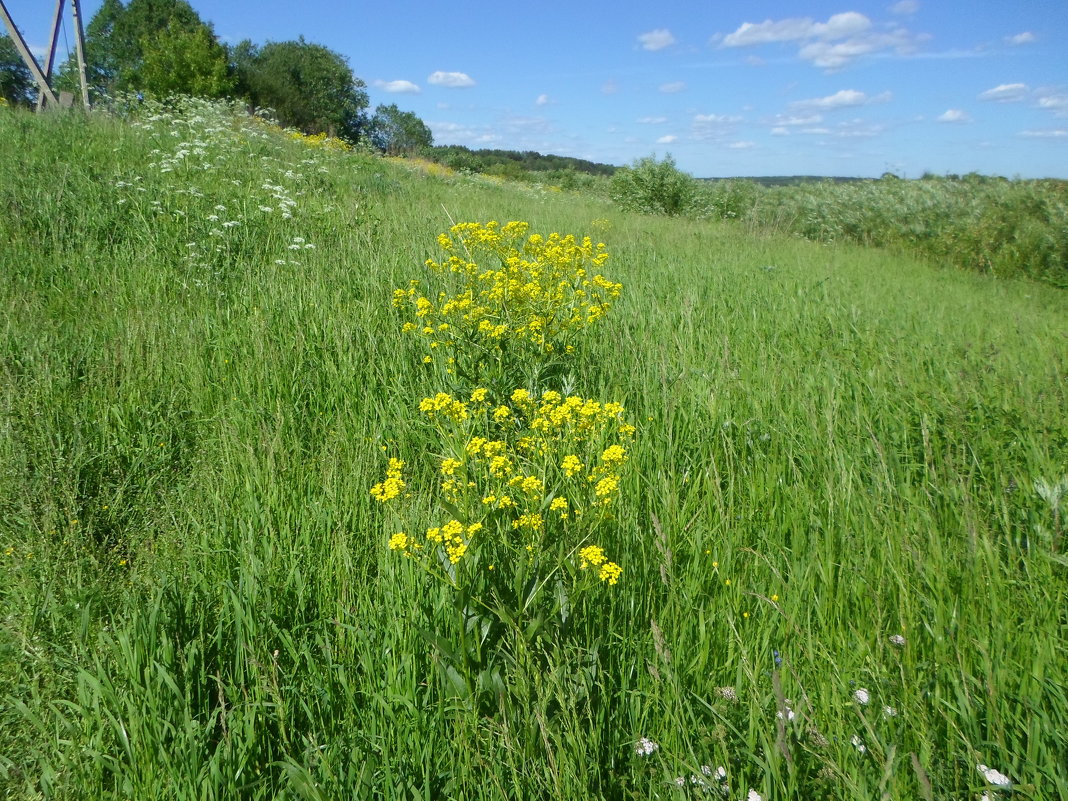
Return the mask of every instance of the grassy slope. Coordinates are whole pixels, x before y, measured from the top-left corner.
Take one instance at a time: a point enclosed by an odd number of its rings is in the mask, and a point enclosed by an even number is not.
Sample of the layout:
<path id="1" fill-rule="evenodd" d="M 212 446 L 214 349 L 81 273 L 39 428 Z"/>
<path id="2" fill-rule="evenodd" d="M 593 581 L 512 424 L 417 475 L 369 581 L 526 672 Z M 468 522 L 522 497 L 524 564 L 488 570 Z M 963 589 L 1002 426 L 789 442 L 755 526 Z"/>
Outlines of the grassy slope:
<path id="1" fill-rule="evenodd" d="M 411 174 L 397 166 L 234 132 L 207 114 L 181 137 L 106 120 L 0 114 L 0 311 L 0 566 L 1 785 L 10 797 L 461 797 L 682 798 L 672 779 L 724 764 L 734 797 L 877 797 L 964 797 L 984 789 L 977 762 L 1009 774 L 1021 798 L 1065 797 L 1067 566 L 1051 545 L 1060 522 L 1033 486 L 1067 473 L 1065 295 L 1051 288 L 931 269 L 879 251 L 746 236 L 733 227 L 625 215 L 582 198 Z M 625 285 L 624 299 L 595 334 L 577 370 L 588 395 L 623 399 L 641 429 L 614 550 L 627 572 L 613 594 L 585 611 L 582 651 L 566 655 L 540 685 L 517 686 L 498 713 L 482 717 L 443 697 L 416 623 L 448 624 L 447 605 L 385 550 L 383 525 L 367 494 L 390 452 L 416 462 L 425 444 L 409 421 L 424 387 L 413 344 L 399 338 L 388 294 L 418 273 L 450 215 L 455 220 L 526 219 L 534 230 L 599 234 L 612 254 L 608 274 Z M 147 166 L 199 137 L 213 170 L 191 153 L 166 174 Z M 643 735 L 661 744 L 652 758 L 636 758 L 632 744 Z M 295 200 L 292 220 L 280 217 L 278 194 Z M 790 699 L 796 718 L 782 726 L 780 696 Z M 851 699 L 858 687 L 871 693 L 867 707 Z"/>

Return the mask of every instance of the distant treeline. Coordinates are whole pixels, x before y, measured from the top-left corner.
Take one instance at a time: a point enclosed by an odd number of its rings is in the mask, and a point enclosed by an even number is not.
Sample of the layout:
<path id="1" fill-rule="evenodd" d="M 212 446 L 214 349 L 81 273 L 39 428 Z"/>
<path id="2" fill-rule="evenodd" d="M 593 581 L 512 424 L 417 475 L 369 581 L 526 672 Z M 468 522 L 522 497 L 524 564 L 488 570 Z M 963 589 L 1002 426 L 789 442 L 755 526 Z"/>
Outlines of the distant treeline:
<path id="1" fill-rule="evenodd" d="M 571 157 L 543 154 L 533 151 L 516 151 L 496 149 L 481 149 L 475 150 L 459 145 L 432 146 L 423 152 L 426 157 L 457 171 L 496 174 L 506 177 L 520 178 L 522 173 L 535 172 L 571 171 L 598 176 L 612 176 L 618 168 L 614 166 Z"/>
<path id="2" fill-rule="evenodd" d="M 820 183 L 824 182 L 837 183 L 848 183 L 866 180 L 861 178 L 852 177 L 819 176 L 804 175 L 800 176 L 771 176 L 749 177 L 719 178 L 701 178 L 697 180 L 709 182 L 726 181 L 748 181 L 766 187 L 789 186 L 807 183 Z"/>

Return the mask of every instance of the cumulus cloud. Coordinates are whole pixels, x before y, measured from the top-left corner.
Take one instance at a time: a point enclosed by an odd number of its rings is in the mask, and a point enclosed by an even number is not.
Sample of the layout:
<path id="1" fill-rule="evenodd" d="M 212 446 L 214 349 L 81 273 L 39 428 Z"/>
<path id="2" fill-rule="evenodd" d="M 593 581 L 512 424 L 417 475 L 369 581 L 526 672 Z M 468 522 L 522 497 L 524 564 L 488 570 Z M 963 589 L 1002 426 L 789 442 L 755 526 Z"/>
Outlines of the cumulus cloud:
<path id="1" fill-rule="evenodd" d="M 1014 83 L 1010 84 L 1003 84 L 983 92 L 979 96 L 979 100 L 1002 102 L 1015 102 L 1024 100 L 1029 95 L 1029 89 L 1027 85 L 1022 83 Z"/>
<path id="2" fill-rule="evenodd" d="M 972 118 L 964 111 L 960 109 L 948 109 L 936 119 L 942 123 L 967 123 L 972 121 Z"/>
<path id="3" fill-rule="evenodd" d="M 826 22 L 819 22 L 807 17 L 776 20 L 769 19 L 759 23 L 745 22 L 730 35 L 713 37 L 723 47 L 744 47 L 774 43 L 795 42 L 801 45 L 798 54 L 801 59 L 828 70 L 838 69 L 863 56 L 892 49 L 901 54 L 912 52 L 921 38 L 898 26 L 885 26 L 879 31 L 867 16 L 854 10 L 830 16 Z"/>
<path id="4" fill-rule="evenodd" d="M 671 144 L 677 141 L 678 137 L 674 135 L 666 135 L 659 137 L 656 141 L 657 144 Z"/>
<path id="5" fill-rule="evenodd" d="M 782 128 L 817 125 L 823 121 L 822 115 L 818 113 L 803 115 L 776 115 L 770 122 L 771 125 Z"/>
<path id="6" fill-rule="evenodd" d="M 452 88 L 464 88 L 476 85 L 475 82 L 468 74 L 461 72 L 457 72 L 435 71 L 427 79 L 430 84 Z"/>
<path id="7" fill-rule="evenodd" d="M 416 94 L 422 92 L 419 86 L 407 80 L 397 80 L 389 81 L 375 80 L 374 86 L 386 92 L 393 93 L 407 93 Z"/>
<path id="8" fill-rule="evenodd" d="M 1034 43 L 1036 41 L 1036 37 L 1032 32 L 1027 31 L 1005 38 L 1006 43 L 1016 46 Z"/>
<path id="9" fill-rule="evenodd" d="M 676 39 L 667 28 L 657 29 L 641 34 L 637 37 L 643 49 L 649 51 L 657 51 L 667 47 L 675 43 Z"/>
<path id="10" fill-rule="evenodd" d="M 538 96 L 535 101 L 535 105 L 540 106 L 548 105 L 551 101 L 550 97 L 544 93 Z"/>
<path id="11" fill-rule="evenodd" d="M 683 91 L 686 87 L 686 83 L 680 81 L 661 84 L 658 90 L 663 93 L 677 93 Z"/>
<path id="12" fill-rule="evenodd" d="M 1062 94 L 1050 93 L 1039 98 L 1038 103 L 1038 107 L 1052 111 L 1056 117 L 1068 117 L 1068 95 Z"/>
<path id="13" fill-rule="evenodd" d="M 719 139 L 731 134 L 734 130 L 736 124 L 742 120 L 741 116 L 710 114 L 696 114 L 693 118 L 691 125 L 691 133 L 694 138 L 700 140 Z"/>
<path id="14" fill-rule="evenodd" d="M 886 102 L 891 99 L 891 93 L 887 92 L 871 97 L 862 91 L 850 90 L 841 90 L 832 95 L 820 98 L 814 98 L 790 103 L 791 108 L 802 110 L 831 110 Z"/>
<path id="15" fill-rule="evenodd" d="M 901 0 L 890 6 L 890 11 L 895 14 L 904 16 L 914 14 L 919 10 L 920 4 L 917 0 Z"/>
<path id="16" fill-rule="evenodd" d="M 724 37 L 722 44 L 726 47 L 750 46 L 775 42 L 798 41 L 816 38 L 832 40 L 854 35 L 870 28 L 872 23 L 866 16 L 857 12 L 846 12 L 831 16 L 826 23 L 816 22 L 810 18 L 789 18 L 775 21 L 769 19 L 759 23 L 745 22 L 734 32 Z"/>

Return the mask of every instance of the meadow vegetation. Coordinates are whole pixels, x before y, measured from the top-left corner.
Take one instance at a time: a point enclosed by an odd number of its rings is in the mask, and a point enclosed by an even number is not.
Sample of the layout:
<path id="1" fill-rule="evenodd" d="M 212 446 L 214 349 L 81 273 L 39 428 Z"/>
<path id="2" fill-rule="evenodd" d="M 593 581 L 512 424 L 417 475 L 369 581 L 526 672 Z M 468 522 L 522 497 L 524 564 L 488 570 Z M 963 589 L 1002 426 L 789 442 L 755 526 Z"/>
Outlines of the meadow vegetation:
<path id="1" fill-rule="evenodd" d="M 1068 305 L 1056 286 L 998 276 L 1028 270 L 955 271 L 955 249 L 912 256 L 895 240 L 850 235 L 852 214 L 881 214 L 920 191 L 882 181 L 848 192 L 888 191 L 878 213 L 844 200 L 817 243 L 792 234 L 799 216 L 757 194 L 734 214 L 752 220 L 762 207 L 783 225 L 740 224 L 723 211 L 669 217 L 623 210 L 612 200 L 379 158 L 312 136 L 288 135 L 225 105 L 188 100 L 102 112 L 38 115 L 0 107 L 0 791 L 6 798 L 263 799 L 820 799 L 1068 799 L 1068 563 L 1064 533 L 1068 472 Z M 1047 188 L 990 184 L 972 192 L 1017 192 L 1049 213 Z M 818 187 L 801 187 L 795 199 L 821 207 Z M 951 225 L 916 208 L 915 227 Z"/>

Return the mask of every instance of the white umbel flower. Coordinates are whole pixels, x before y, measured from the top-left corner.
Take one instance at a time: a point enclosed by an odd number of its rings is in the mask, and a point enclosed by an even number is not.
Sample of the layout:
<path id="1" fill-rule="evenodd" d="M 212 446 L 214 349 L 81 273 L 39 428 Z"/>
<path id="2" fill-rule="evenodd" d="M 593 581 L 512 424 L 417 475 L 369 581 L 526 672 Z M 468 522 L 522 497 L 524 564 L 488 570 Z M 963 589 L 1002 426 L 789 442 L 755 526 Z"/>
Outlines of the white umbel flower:
<path id="1" fill-rule="evenodd" d="M 982 764 L 978 764 L 977 769 L 983 776 L 985 780 L 988 784 L 1000 787 L 1011 787 L 1011 780 L 999 771 Z"/>

